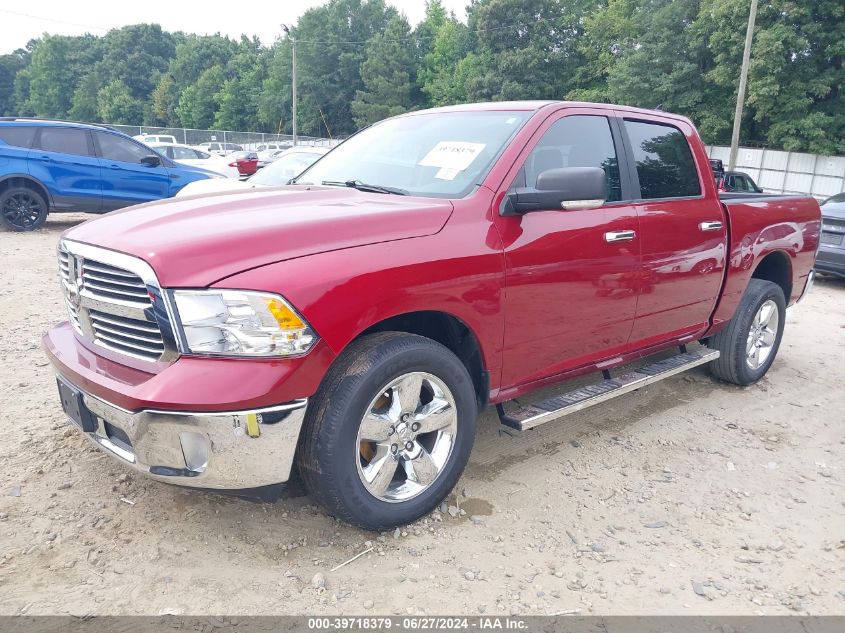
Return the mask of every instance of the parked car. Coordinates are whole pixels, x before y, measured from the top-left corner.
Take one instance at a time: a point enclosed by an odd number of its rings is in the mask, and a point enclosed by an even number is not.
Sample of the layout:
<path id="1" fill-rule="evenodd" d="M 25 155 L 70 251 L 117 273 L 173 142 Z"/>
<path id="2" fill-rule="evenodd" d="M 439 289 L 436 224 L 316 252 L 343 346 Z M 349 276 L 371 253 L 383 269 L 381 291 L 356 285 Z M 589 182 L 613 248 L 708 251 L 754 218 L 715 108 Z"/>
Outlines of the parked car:
<path id="1" fill-rule="evenodd" d="M 274 152 L 286 150 L 292 148 L 293 146 L 292 142 L 280 142 L 276 143 L 268 143 L 260 144 L 255 147 L 255 151 L 260 154 L 263 152 Z"/>
<path id="2" fill-rule="evenodd" d="M 258 156 L 255 152 L 249 151 L 238 151 L 227 155 L 225 158 L 229 163 L 229 167 L 236 168 L 242 177 L 254 175 L 258 169 Z"/>
<path id="3" fill-rule="evenodd" d="M 223 157 L 184 145 L 178 144 L 151 143 L 148 145 L 160 154 L 178 163 L 186 165 L 200 167 L 218 174 L 230 179 L 236 179 L 241 175 L 236 166 L 232 167 L 227 157 Z"/>
<path id="4" fill-rule="evenodd" d="M 816 271 L 841 277 L 845 277 L 845 193 L 840 193 L 824 201 L 821 206 L 822 220 L 822 226 L 821 243 L 815 265 Z"/>
<path id="5" fill-rule="evenodd" d="M 171 484 L 246 492 L 272 499 L 296 466 L 309 493 L 333 515 L 367 529 L 384 530 L 426 516 L 446 498 L 469 461 L 478 411 L 495 404 L 501 423 L 518 433 L 706 363 L 717 378 L 744 386 L 762 379 L 776 358 L 788 308 L 809 290 L 820 230 L 820 208 L 815 199 L 796 196 L 717 194 L 703 144 L 689 119 L 660 112 L 608 105 L 561 102 L 500 102 L 412 112 L 367 127 L 324 156 L 297 178 L 294 186 L 156 203 L 75 226 L 62 236 L 58 256 L 69 320 L 47 331 L 43 345 L 59 377 L 59 390 L 66 413 L 95 445 L 133 470 Z M 596 383 L 549 399 L 531 393 L 591 371 Z M 635 359 L 645 366 L 619 371 Z M 746 396 L 766 399 L 760 389 Z M 660 352 L 661 360 L 639 360 Z"/>
<path id="6" fill-rule="evenodd" d="M 194 195 L 234 191 L 259 187 L 273 187 L 287 185 L 290 180 L 298 175 L 322 156 L 328 152 L 329 148 L 300 146 L 292 149 L 283 151 L 283 155 L 278 160 L 244 180 L 211 180 L 192 183 L 181 190 L 177 195 L 181 197 Z"/>
<path id="7" fill-rule="evenodd" d="M 736 171 L 725 171 L 720 174 L 716 172 L 715 179 L 717 189 L 722 192 L 757 193 L 763 193 L 762 189 L 758 187 L 751 177 L 747 173 Z"/>
<path id="8" fill-rule="evenodd" d="M 148 145 L 157 144 L 177 144 L 177 141 L 175 137 L 171 135 L 145 135 L 137 135 L 132 138 Z"/>
<path id="9" fill-rule="evenodd" d="M 203 143 L 197 146 L 200 149 L 207 152 L 221 156 L 225 156 L 236 151 L 243 151 L 244 147 L 233 143 L 209 142 L 207 143 Z"/>
<path id="10" fill-rule="evenodd" d="M 34 230 L 44 224 L 49 212 L 80 212 L 103 213 L 126 206 L 170 197 L 189 182 L 220 176 L 204 169 L 178 164 L 157 154 L 148 147 L 117 131 L 106 127 L 79 123 L 18 118 L 1 118 L 0 123 L 0 219 L 6 228 L 16 231 Z"/>

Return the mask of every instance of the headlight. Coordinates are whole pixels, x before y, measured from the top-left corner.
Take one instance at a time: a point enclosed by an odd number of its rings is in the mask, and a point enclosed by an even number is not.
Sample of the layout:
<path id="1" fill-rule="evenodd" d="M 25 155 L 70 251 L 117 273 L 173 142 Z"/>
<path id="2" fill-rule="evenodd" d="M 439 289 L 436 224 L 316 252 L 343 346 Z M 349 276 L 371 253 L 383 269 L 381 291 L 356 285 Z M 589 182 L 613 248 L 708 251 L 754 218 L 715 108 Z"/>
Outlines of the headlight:
<path id="1" fill-rule="evenodd" d="M 307 352 L 317 340 L 317 336 L 303 318 L 279 295 L 249 291 L 208 289 L 210 290 L 176 290 L 171 292 L 181 323 L 185 352 L 193 354 L 262 357 L 291 356 Z"/>

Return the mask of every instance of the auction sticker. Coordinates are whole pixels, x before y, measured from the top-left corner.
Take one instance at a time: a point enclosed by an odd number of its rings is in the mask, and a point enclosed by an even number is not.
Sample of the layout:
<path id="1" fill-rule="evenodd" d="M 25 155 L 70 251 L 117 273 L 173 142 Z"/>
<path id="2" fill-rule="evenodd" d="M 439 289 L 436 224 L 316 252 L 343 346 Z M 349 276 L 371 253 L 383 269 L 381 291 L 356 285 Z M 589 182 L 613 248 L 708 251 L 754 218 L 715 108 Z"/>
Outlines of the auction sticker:
<path id="1" fill-rule="evenodd" d="M 430 151 L 417 165 L 424 166 L 436 167 L 442 170 L 453 170 L 457 172 L 464 170 L 470 165 L 486 146 L 485 144 L 453 141 L 442 141 L 435 145 Z"/>

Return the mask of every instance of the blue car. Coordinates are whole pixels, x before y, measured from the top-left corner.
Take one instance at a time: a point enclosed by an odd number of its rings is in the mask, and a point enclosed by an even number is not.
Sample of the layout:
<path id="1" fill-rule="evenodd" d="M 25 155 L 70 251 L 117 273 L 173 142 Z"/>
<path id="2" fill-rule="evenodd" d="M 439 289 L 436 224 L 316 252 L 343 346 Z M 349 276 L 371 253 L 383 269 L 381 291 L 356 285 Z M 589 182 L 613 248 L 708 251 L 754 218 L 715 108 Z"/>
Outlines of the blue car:
<path id="1" fill-rule="evenodd" d="M 190 182 L 222 176 L 209 171 L 176 163 L 126 135 L 108 127 L 68 122 L 18 118 L 0 118 L 0 220 L 7 229 L 14 231 L 28 231 L 42 226 L 49 212 L 80 212 L 103 213 L 131 205 L 171 197 Z"/>

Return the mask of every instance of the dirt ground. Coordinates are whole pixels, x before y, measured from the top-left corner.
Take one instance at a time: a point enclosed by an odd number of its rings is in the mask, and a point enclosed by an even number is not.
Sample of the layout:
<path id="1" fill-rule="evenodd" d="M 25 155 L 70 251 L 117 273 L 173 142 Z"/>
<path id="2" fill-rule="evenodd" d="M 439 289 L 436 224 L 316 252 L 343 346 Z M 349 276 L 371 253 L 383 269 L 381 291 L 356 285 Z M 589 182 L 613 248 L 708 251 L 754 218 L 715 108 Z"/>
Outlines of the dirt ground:
<path id="1" fill-rule="evenodd" d="M 830 614 L 845 613 L 845 282 L 822 279 L 805 302 L 789 311 L 781 353 L 769 375 L 755 387 L 739 388 L 715 382 L 702 368 L 517 437 L 501 432 L 494 411 L 483 414 L 470 465 L 445 510 L 395 533 L 371 534 L 333 520 L 304 496 L 268 505 L 171 487 L 132 474 L 95 449 L 63 420 L 52 372 L 39 345 L 42 331 L 63 318 L 54 251 L 59 233 L 85 216 L 52 216 L 45 228 L 33 234 L 0 234 L 0 614 L 470 614 Z M 370 552 L 334 572 L 333 567 L 372 547 Z"/>

